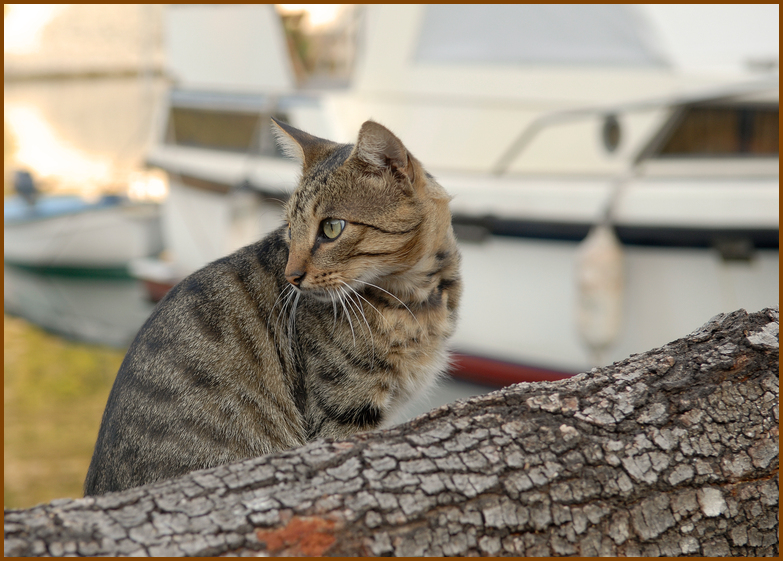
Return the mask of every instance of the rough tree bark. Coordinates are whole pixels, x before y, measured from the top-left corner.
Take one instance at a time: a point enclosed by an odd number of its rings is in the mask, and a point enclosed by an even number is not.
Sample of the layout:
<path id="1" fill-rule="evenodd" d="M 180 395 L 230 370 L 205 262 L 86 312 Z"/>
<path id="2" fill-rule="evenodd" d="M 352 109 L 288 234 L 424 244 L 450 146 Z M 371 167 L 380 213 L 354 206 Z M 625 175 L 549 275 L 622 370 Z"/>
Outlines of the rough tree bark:
<path id="1" fill-rule="evenodd" d="M 778 309 L 751 314 L 741 311 L 718 316 L 683 339 L 626 360 L 558 382 L 519 384 L 487 395 L 441 407 L 400 426 L 336 442 L 319 441 L 297 449 L 190 474 L 177 479 L 96 498 L 58 500 L 26 510 L 5 510 L 5 555 L 121 554 L 178 555 L 499 555 L 643 555 L 750 556 L 778 554 L 778 424 L 779 362 Z"/>

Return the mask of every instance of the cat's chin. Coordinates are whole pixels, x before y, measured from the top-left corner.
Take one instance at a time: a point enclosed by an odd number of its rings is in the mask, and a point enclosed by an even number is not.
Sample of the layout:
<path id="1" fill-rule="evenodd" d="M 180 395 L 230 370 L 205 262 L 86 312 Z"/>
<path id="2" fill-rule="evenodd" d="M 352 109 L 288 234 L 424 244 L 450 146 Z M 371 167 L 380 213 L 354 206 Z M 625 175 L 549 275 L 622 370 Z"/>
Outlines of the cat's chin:
<path id="1" fill-rule="evenodd" d="M 303 296 L 307 298 L 322 302 L 330 303 L 338 299 L 338 295 L 335 291 L 319 288 L 297 288 L 297 291 Z"/>

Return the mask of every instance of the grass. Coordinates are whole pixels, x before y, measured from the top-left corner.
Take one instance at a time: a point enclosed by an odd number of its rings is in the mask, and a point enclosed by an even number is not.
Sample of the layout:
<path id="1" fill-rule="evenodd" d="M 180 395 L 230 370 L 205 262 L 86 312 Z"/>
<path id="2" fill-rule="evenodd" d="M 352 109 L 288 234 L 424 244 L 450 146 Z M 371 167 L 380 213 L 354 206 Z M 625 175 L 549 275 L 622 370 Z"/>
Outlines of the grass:
<path id="1" fill-rule="evenodd" d="M 123 350 L 69 341 L 46 332 L 21 319 L 4 315 L 4 507 L 9 508 L 26 508 L 58 498 L 75 498 L 83 496 L 82 486 L 91 457 L 103 410 L 116 373 L 124 355 Z"/>

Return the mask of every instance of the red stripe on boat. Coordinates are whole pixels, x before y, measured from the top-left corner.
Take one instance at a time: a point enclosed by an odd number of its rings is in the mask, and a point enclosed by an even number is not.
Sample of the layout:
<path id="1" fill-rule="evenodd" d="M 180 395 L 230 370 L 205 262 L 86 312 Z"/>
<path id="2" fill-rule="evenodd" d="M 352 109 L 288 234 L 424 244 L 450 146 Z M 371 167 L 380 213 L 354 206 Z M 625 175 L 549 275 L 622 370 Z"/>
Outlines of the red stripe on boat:
<path id="1" fill-rule="evenodd" d="M 561 372 L 507 362 L 478 356 L 459 353 L 452 353 L 452 365 L 450 373 L 454 377 L 479 384 L 497 386 L 501 387 L 521 382 L 553 381 L 572 377 L 574 373 Z"/>
<path id="2" fill-rule="evenodd" d="M 151 302 L 156 303 L 160 301 L 168 292 L 173 287 L 173 283 L 168 283 L 155 281 L 146 279 L 142 279 L 143 284 L 147 292 L 149 298 Z"/>

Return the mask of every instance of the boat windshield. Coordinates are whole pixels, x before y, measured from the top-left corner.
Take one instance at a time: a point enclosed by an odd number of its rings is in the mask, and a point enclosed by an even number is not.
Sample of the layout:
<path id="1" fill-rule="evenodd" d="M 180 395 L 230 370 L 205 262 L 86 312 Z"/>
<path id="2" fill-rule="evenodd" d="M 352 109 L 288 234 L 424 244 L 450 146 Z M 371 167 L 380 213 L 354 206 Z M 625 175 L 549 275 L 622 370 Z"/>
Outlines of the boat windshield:
<path id="1" fill-rule="evenodd" d="M 655 156 L 661 158 L 692 157 L 758 156 L 774 157 L 779 155 L 779 108 L 775 106 L 754 105 L 734 106 L 703 106 L 695 105 L 685 107 L 675 114 L 665 135 L 660 138 Z"/>
<path id="2" fill-rule="evenodd" d="M 551 64 L 666 66 L 665 60 L 656 44 L 651 30 L 633 6 L 620 5 L 488 4 L 467 4 L 453 5 L 434 4 L 426 6 L 415 58 L 421 62 L 450 63 Z"/>
<path id="3" fill-rule="evenodd" d="M 184 146 L 282 158 L 284 155 L 273 138 L 269 122 L 273 116 L 285 122 L 289 121 L 287 115 L 277 112 L 236 110 L 231 108 L 185 107 L 172 106 L 169 113 L 165 139 L 166 144 Z"/>

